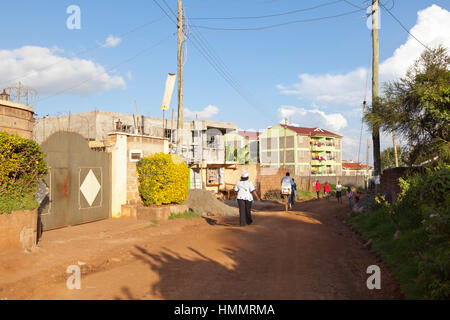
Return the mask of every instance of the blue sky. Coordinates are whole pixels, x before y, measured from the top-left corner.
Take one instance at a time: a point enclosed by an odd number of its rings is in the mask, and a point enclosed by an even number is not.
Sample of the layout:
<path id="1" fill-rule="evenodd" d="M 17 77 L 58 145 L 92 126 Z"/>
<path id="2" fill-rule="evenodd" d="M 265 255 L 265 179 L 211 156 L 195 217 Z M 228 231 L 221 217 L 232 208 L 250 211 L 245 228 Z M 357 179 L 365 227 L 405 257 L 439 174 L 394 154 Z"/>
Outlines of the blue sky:
<path id="1" fill-rule="evenodd" d="M 186 42 L 186 59 L 184 73 L 184 101 L 187 115 L 235 123 L 242 129 L 264 129 L 288 117 L 291 124 L 306 126 L 320 126 L 344 135 L 344 158 L 358 160 L 361 105 L 364 98 L 367 75 L 366 71 L 371 53 L 370 30 L 366 27 L 365 10 L 340 17 L 313 22 L 291 24 L 276 28 L 254 31 L 222 31 L 199 28 L 204 27 L 237 29 L 261 27 L 293 21 L 337 15 L 356 10 L 349 2 L 359 6 L 365 6 L 364 1 L 290 0 L 183 0 L 189 24 L 199 26 L 189 28 L 189 32 L 200 33 L 233 75 L 240 91 L 249 92 L 251 103 L 238 94 L 213 68 L 197 50 L 190 38 Z M 152 0 L 110 1 L 82 1 L 30 0 L 21 3 L 11 2 L 2 4 L 0 56 L 0 87 L 8 87 L 20 80 L 27 86 L 38 89 L 41 99 L 34 109 L 39 116 L 81 112 L 95 109 L 131 113 L 135 111 L 134 100 L 138 101 L 141 113 L 161 117 L 160 105 L 167 73 L 177 73 L 177 64 L 175 26 Z M 421 41 L 430 46 L 440 43 L 450 47 L 449 1 L 397 0 L 391 12 Z M 402 29 L 385 11 L 381 11 L 380 48 L 381 80 L 391 80 L 402 75 L 410 63 L 419 55 L 423 48 Z M 70 30 L 66 27 L 67 9 L 72 4 L 81 8 L 81 30 Z M 324 5 L 316 9 L 268 18 L 255 19 L 203 20 L 197 18 L 262 16 L 318 6 Z M 124 33 L 154 20 L 155 22 L 128 34 Z M 383 137 L 383 147 L 390 146 L 390 137 Z M 177 0 L 166 0 L 175 12 Z M 383 0 L 387 8 L 392 6 L 392 0 Z M 136 57 L 143 49 L 160 44 Z M 174 94 L 171 107 L 176 107 L 176 95 Z M 103 45 L 109 36 L 111 40 L 107 46 Z M 363 141 L 369 136 L 364 130 Z M 157 0 L 163 7 L 165 2 Z"/>

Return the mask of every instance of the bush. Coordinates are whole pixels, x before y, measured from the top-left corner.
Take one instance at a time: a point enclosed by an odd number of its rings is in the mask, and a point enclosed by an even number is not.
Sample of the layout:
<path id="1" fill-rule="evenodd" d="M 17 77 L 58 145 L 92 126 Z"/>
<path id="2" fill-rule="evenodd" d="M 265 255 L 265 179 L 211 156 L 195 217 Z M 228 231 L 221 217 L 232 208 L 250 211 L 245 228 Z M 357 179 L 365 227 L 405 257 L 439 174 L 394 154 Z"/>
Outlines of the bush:
<path id="1" fill-rule="evenodd" d="M 137 165 L 137 170 L 139 177 L 139 191 L 144 204 L 148 206 L 153 204 L 158 205 L 176 203 L 181 203 L 187 200 L 188 192 L 189 169 L 185 163 L 177 156 L 161 153 L 159 153 L 152 156 L 141 159 Z"/>
<path id="2" fill-rule="evenodd" d="M 383 256 L 387 264 L 392 267 L 394 273 L 401 283 L 404 292 L 408 298 L 419 299 L 450 299 L 450 204 L 448 194 L 450 187 L 450 166 L 427 170 L 421 174 L 415 174 L 404 179 L 400 179 L 401 193 L 397 202 L 393 204 L 388 203 L 383 197 L 378 197 L 378 206 L 376 210 L 368 214 L 350 217 L 350 223 L 363 233 L 364 238 L 373 240 L 373 250 Z M 402 231 L 401 239 L 395 240 L 393 236 L 397 229 Z"/>
<path id="3" fill-rule="evenodd" d="M 33 198 L 36 192 L 38 180 L 47 174 L 48 170 L 44 160 L 45 156 L 42 152 L 38 144 L 31 140 L 25 139 L 18 136 L 9 134 L 5 132 L 0 132 L 0 213 L 8 213 L 12 211 L 26 209 L 34 209 L 37 205 Z"/>

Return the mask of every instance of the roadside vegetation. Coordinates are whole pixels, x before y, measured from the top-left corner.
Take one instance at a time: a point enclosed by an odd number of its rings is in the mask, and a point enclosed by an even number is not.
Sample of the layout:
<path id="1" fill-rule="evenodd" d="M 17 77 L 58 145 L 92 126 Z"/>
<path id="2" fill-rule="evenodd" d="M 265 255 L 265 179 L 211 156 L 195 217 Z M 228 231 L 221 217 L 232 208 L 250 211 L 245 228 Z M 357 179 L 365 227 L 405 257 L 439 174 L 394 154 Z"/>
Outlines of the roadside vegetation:
<path id="1" fill-rule="evenodd" d="M 139 161 L 137 165 L 138 178 L 139 182 L 139 191 L 144 204 L 147 206 L 153 205 L 174 204 L 178 204 L 187 200 L 188 194 L 189 170 L 186 164 L 178 156 L 169 154 L 160 153 L 144 158 Z"/>
<path id="2" fill-rule="evenodd" d="M 171 214 L 169 217 L 170 220 L 179 219 L 193 219 L 202 218 L 202 216 L 192 211 L 185 211 L 184 213 L 176 214 Z"/>
<path id="3" fill-rule="evenodd" d="M 398 201 L 393 204 L 387 202 L 383 196 L 377 196 L 375 206 L 366 213 L 352 215 L 349 220 L 351 226 L 360 232 L 365 240 L 372 239 L 372 250 L 383 258 L 386 263 L 392 268 L 394 274 L 401 283 L 403 292 L 408 299 L 450 299 L 450 198 L 447 193 L 450 188 L 450 165 L 441 168 L 427 169 L 425 173 L 414 174 L 405 179 L 400 179 L 401 191 Z"/>
<path id="4" fill-rule="evenodd" d="M 405 77 L 385 84 L 384 94 L 366 113 L 364 119 L 369 126 L 381 128 L 383 132 L 393 134 L 394 149 L 384 152 L 384 168 L 399 166 L 409 166 L 409 171 L 404 178 L 399 179 L 401 192 L 396 202 L 391 202 L 388 194 L 375 196 L 375 201 L 365 214 L 352 214 L 349 220 L 350 225 L 362 234 L 363 238 L 371 241 L 371 249 L 383 258 L 400 282 L 405 296 L 410 299 L 450 299 L 450 196 L 450 141 L 450 57 L 446 48 L 440 46 L 434 49 L 426 50 L 410 68 Z M 399 149 L 395 155 L 395 137 L 396 133 L 409 143 Z"/>
<path id="5" fill-rule="evenodd" d="M 37 190 L 37 181 L 47 174 L 48 170 L 44 160 L 45 156 L 42 152 L 38 144 L 31 140 L 25 139 L 15 135 L 9 134 L 4 132 L 0 132 L 0 214 L 21 210 L 34 210 L 38 205 L 34 198 Z"/>

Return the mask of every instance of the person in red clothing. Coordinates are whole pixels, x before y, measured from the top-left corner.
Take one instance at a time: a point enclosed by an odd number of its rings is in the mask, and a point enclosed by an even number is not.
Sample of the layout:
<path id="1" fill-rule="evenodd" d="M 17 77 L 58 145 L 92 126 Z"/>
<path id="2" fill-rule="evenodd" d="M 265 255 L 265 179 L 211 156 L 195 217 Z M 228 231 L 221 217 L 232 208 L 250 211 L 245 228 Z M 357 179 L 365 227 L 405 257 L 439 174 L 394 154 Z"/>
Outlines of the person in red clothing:
<path id="1" fill-rule="evenodd" d="M 321 185 L 318 179 L 316 182 L 316 183 L 317 199 L 320 200 L 320 194 L 322 186 Z"/>
<path id="2" fill-rule="evenodd" d="M 327 201 L 328 200 L 330 199 L 331 189 L 330 185 L 328 183 L 327 181 L 324 187 L 324 190 Z"/>

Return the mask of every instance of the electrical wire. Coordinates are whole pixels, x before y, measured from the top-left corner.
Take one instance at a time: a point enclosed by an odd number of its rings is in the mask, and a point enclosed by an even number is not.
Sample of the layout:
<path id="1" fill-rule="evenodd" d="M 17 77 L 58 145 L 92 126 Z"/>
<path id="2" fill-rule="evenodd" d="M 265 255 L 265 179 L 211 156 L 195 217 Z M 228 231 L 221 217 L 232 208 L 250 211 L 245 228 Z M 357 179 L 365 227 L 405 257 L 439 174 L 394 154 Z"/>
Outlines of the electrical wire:
<path id="1" fill-rule="evenodd" d="M 61 63 L 66 60 L 63 59 L 56 62 L 37 69 L 35 69 L 19 77 L 8 80 L 2 83 L 2 86 L 15 83 L 20 80 L 22 80 L 37 72 L 40 72 L 50 68 Z M 117 36 L 122 39 L 130 35 L 138 30 L 143 28 L 147 26 L 162 20 L 163 17 L 149 21 L 143 24 L 121 34 Z M 99 48 L 104 47 L 105 42 L 94 47 L 89 48 L 78 52 L 73 54 L 73 56 L 77 57 L 88 53 L 93 51 Z"/>
<path id="2" fill-rule="evenodd" d="M 407 33 L 419 43 L 425 48 L 428 50 L 430 50 L 430 48 L 423 43 L 410 32 L 402 23 L 394 14 L 381 3 L 380 2 L 380 6 L 388 12 L 399 24 Z"/>
<path id="3" fill-rule="evenodd" d="M 335 18 L 343 16 L 346 16 L 355 13 L 360 12 L 366 9 L 359 9 L 339 14 L 335 15 L 315 18 L 299 20 L 291 21 L 288 22 L 271 25 L 259 27 L 249 28 L 227 28 L 213 27 L 201 25 L 192 25 L 198 28 L 206 29 L 210 30 L 227 31 L 258 31 L 275 28 L 298 23 L 307 22 L 317 21 Z"/>
<path id="4" fill-rule="evenodd" d="M 143 49 L 133 56 L 120 62 L 112 67 L 107 69 L 100 73 L 95 76 L 85 80 L 71 87 L 62 90 L 53 94 L 46 96 L 41 99 L 40 98 L 40 102 L 70 91 L 79 87 L 87 83 L 96 79 L 104 74 L 106 74 L 111 71 L 118 68 L 120 66 L 133 60 L 149 51 L 154 48 L 160 45 L 175 35 L 175 33 L 171 33 L 166 37 L 154 44 Z"/>
<path id="5" fill-rule="evenodd" d="M 220 4 L 204 6 L 199 6 L 197 5 L 184 7 L 187 8 L 209 8 L 226 7 L 239 6 L 251 4 L 259 5 L 266 4 L 270 4 L 281 0 L 267 0 L 265 1 L 236 1 L 239 3 L 232 3 Z"/>
<path id="6" fill-rule="evenodd" d="M 345 1 L 346 0 L 337 0 L 333 1 L 314 6 L 312 7 L 294 10 L 285 12 L 267 15 L 257 16 L 251 16 L 229 17 L 199 17 L 189 18 L 192 20 L 229 20 L 250 19 L 260 19 L 265 18 L 276 17 L 286 15 L 295 14 L 293 13 L 303 12 L 316 9 L 322 7 L 328 6 L 334 4 Z"/>

